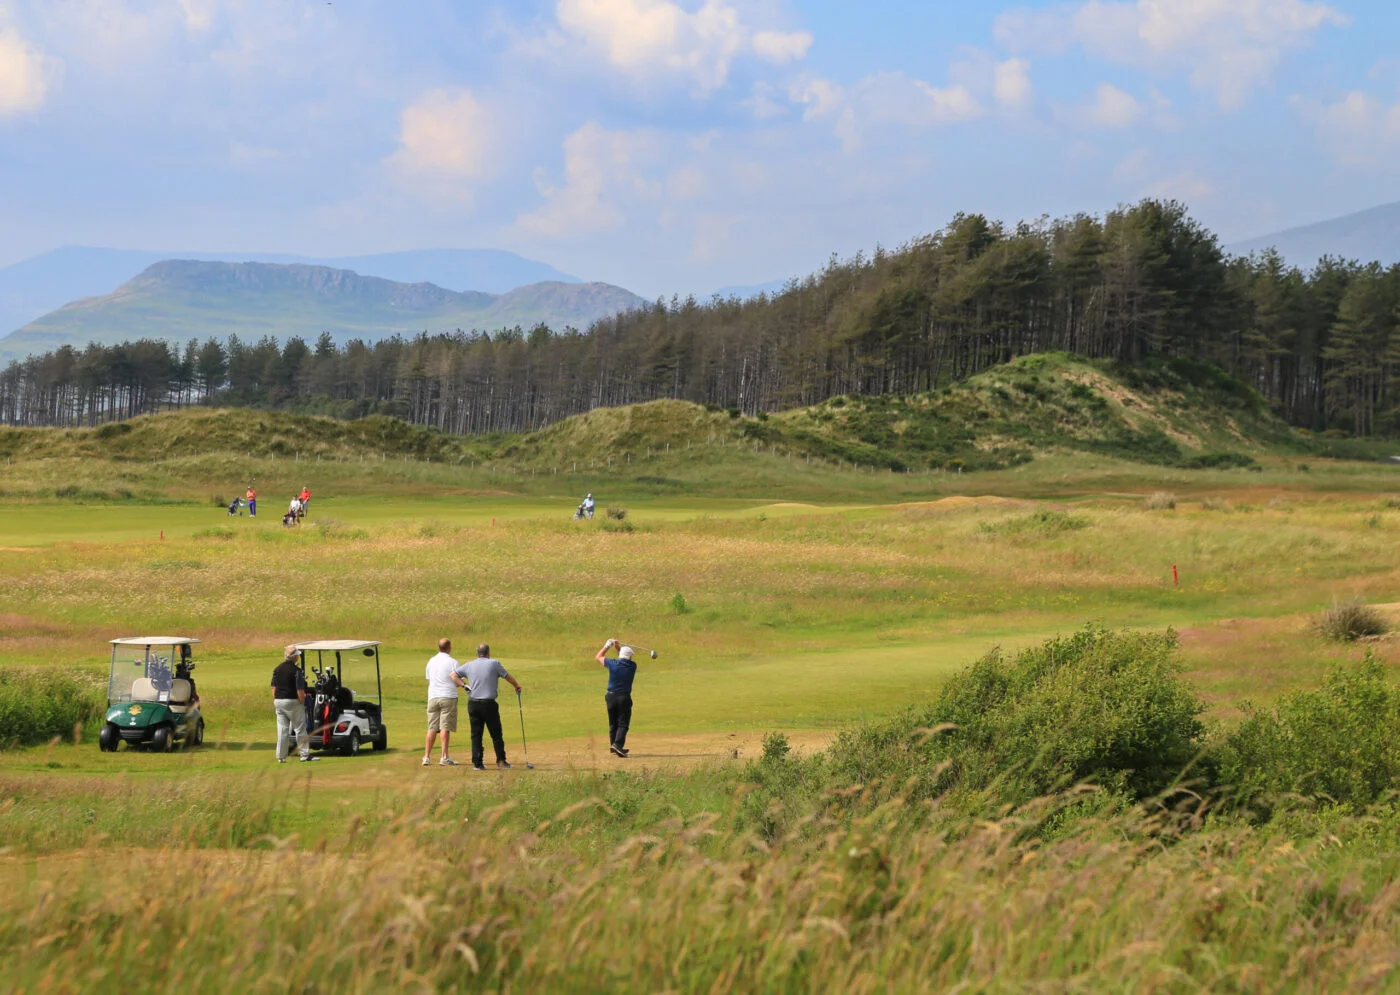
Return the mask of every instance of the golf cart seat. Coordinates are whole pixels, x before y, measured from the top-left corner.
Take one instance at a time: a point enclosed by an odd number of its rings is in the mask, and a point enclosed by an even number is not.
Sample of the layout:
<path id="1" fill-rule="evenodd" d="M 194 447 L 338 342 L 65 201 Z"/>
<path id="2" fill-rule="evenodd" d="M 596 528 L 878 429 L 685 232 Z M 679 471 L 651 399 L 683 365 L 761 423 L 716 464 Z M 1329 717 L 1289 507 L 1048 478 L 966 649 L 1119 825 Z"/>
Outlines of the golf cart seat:
<path id="1" fill-rule="evenodd" d="M 191 703 L 192 691 L 190 681 L 183 679 L 174 679 L 169 694 L 169 704 L 173 712 L 183 714 L 188 712 Z"/>
<path id="2" fill-rule="evenodd" d="M 158 692 L 152 680 L 146 677 L 142 677 L 134 680 L 131 687 L 131 700 L 139 702 L 153 702 L 158 700 Z"/>

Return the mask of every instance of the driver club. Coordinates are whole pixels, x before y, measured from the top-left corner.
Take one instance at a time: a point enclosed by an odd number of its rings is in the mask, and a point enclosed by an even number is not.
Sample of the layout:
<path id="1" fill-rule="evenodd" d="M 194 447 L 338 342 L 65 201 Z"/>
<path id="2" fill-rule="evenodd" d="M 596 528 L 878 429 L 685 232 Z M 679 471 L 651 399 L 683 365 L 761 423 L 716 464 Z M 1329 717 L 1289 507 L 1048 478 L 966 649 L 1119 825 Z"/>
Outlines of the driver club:
<path id="1" fill-rule="evenodd" d="M 631 646 L 633 649 L 648 653 L 651 659 L 657 659 L 659 655 L 655 649 L 651 649 L 634 642 L 623 640 L 621 644 Z"/>
<path id="2" fill-rule="evenodd" d="M 535 769 L 535 765 L 528 761 L 528 747 L 526 739 L 524 719 L 523 718 L 523 710 L 522 695 L 521 691 L 517 690 L 517 701 L 520 717 L 520 721 L 522 733 L 522 749 L 525 760 L 524 766 L 528 769 Z"/>

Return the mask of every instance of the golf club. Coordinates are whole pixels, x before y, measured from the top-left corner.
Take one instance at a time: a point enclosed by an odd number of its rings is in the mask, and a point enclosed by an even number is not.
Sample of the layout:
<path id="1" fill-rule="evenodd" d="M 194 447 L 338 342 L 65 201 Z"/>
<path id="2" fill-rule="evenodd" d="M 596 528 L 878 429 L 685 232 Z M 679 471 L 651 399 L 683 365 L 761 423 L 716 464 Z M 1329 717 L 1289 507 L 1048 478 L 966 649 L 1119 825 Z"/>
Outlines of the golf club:
<path id="1" fill-rule="evenodd" d="M 534 769 L 534 765 L 528 761 L 528 747 L 526 739 L 523 715 L 522 692 L 517 689 L 517 702 L 519 711 L 522 734 L 522 749 L 525 760 L 524 766 L 528 769 Z"/>
<path id="2" fill-rule="evenodd" d="M 626 640 L 621 640 L 622 645 L 627 645 L 636 650 L 648 653 L 651 659 L 657 659 L 659 655 L 657 651 L 641 645 L 637 643 Z"/>

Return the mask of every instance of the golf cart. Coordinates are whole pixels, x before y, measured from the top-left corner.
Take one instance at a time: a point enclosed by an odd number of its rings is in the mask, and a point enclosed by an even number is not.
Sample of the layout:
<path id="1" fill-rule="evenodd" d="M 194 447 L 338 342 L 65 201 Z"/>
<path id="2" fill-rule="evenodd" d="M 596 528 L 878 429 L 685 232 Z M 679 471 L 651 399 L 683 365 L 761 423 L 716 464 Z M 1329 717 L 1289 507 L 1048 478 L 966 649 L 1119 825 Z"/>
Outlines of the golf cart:
<path id="1" fill-rule="evenodd" d="M 113 639 L 105 723 L 99 735 L 99 746 L 104 751 L 115 752 L 122 741 L 134 748 L 147 746 L 159 752 L 169 751 L 177 744 L 197 746 L 202 744 L 205 726 L 189 675 L 194 668 L 191 647 L 200 640 L 185 637 L 146 636 Z"/>
<path id="2" fill-rule="evenodd" d="M 309 667 L 316 680 L 308 696 L 308 723 L 311 749 L 315 750 L 336 751 L 348 756 L 357 755 L 364 743 L 379 751 L 387 750 L 387 728 L 382 719 L 382 688 L 377 641 L 343 640 L 322 640 L 294 644 L 302 657 L 303 667 L 307 665 L 309 654 L 314 653 L 317 659 Z M 377 698 L 373 701 L 358 698 L 353 690 L 344 685 L 342 677 L 343 657 L 358 652 L 374 660 Z M 327 657 L 333 653 L 333 664 Z"/>

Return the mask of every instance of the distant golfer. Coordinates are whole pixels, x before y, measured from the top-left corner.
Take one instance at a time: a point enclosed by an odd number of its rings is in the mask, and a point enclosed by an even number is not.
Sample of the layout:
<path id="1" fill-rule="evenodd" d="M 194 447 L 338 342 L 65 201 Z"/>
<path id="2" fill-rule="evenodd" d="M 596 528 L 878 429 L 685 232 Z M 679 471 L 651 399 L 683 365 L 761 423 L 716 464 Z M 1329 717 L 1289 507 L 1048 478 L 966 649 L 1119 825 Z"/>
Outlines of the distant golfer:
<path id="1" fill-rule="evenodd" d="M 301 503 L 301 515 L 304 516 L 309 512 L 309 502 L 311 499 L 311 491 L 304 485 L 298 497 Z"/>
<path id="2" fill-rule="evenodd" d="M 459 667 L 456 673 L 465 679 L 469 690 L 468 713 L 470 728 L 473 768 L 485 771 L 484 760 L 483 728 L 489 731 L 494 748 L 497 768 L 512 769 L 507 759 L 497 698 L 499 679 L 503 678 L 519 692 L 523 690 L 515 678 L 507 672 L 500 661 L 491 657 L 489 645 L 484 643 L 477 647 L 477 658 Z"/>
<path id="3" fill-rule="evenodd" d="M 585 516 L 590 520 L 594 517 L 595 503 L 593 496 L 590 491 L 586 496 L 581 506 Z"/>
<path id="4" fill-rule="evenodd" d="M 306 686 L 304 673 L 298 663 L 298 652 L 295 647 L 288 645 L 284 651 L 284 660 L 273 670 L 271 683 L 278 732 L 276 755 L 277 762 L 285 763 L 294 731 L 302 727 L 305 721 Z M 296 736 L 300 750 L 301 762 L 318 761 L 319 757 L 310 754 L 310 736 Z"/>
<path id="5" fill-rule="evenodd" d="M 245 498 L 250 517 L 256 517 L 256 506 L 257 492 L 251 483 L 246 491 Z"/>
<path id="6" fill-rule="evenodd" d="M 630 754 L 625 744 L 630 725 L 633 703 L 631 692 L 637 668 L 632 647 L 620 645 L 619 639 L 613 638 L 608 640 L 596 656 L 597 661 L 609 671 L 609 677 L 605 701 L 608 713 L 610 752 L 619 757 L 625 758 Z M 607 658 L 607 652 L 614 647 L 619 649 L 617 658 Z"/>
<path id="7" fill-rule="evenodd" d="M 457 762 L 450 758 L 450 735 L 457 730 L 458 710 L 458 690 L 465 686 L 458 672 L 460 665 L 451 655 L 451 640 L 443 637 L 438 644 L 439 652 L 428 661 L 425 672 L 428 684 L 427 711 L 428 724 L 422 766 L 430 766 L 433 745 L 440 732 L 442 743 L 439 766 L 456 766 Z"/>
<path id="8" fill-rule="evenodd" d="M 287 515 L 292 519 L 293 524 L 300 519 L 302 512 L 302 505 L 299 498 L 294 497 L 290 503 Z M 284 517 L 284 524 L 286 520 Z"/>

